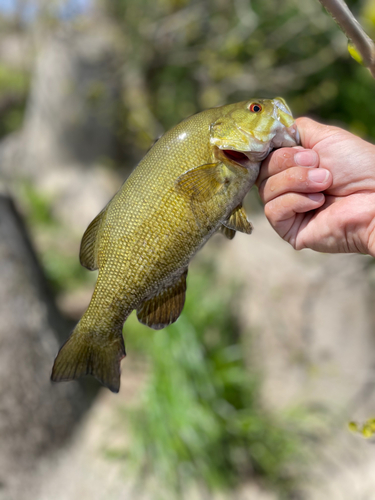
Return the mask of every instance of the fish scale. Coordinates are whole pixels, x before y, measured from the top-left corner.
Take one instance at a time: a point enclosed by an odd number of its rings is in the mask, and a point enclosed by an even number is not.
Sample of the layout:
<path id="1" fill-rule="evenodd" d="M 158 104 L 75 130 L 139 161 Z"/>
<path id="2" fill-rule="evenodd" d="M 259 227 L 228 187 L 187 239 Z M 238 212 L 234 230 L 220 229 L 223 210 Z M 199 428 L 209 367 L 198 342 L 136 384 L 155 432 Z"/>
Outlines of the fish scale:
<path id="1" fill-rule="evenodd" d="M 54 381 L 70 380 L 88 374 L 95 376 L 100 382 L 114 392 L 118 392 L 120 384 L 120 363 L 125 354 L 122 327 L 129 314 L 136 308 L 139 321 L 157 330 L 176 320 L 182 310 L 185 297 L 187 268 L 192 257 L 216 231 L 221 230 L 230 240 L 237 231 L 251 233 L 251 227 L 242 208 L 242 200 L 256 180 L 261 162 L 275 146 L 295 146 L 298 142 L 298 133 L 289 109 L 282 98 L 245 101 L 204 111 L 184 120 L 158 140 L 138 165 L 115 196 L 89 226 L 82 239 L 80 255 L 81 263 L 89 269 L 99 269 L 98 279 L 89 307 L 56 358 L 51 377 Z"/>

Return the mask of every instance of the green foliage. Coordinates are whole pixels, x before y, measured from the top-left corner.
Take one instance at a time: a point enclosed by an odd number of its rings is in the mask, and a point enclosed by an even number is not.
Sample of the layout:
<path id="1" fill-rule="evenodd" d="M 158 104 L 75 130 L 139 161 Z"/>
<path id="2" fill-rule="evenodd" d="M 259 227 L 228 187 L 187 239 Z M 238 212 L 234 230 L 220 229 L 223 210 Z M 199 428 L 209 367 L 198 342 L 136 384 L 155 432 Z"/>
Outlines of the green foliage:
<path id="1" fill-rule="evenodd" d="M 93 282 L 96 277 L 96 273 L 90 273 L 81 266 L 78 255 L 73 255 L 69 252 L 62 250 L 56 246 L 43 252 L 41 256 L 43 266 L 48 280 L 56 292 L 71 291 L 89 282 Z"/>
<path id="2" fill-rule="evenodd" d="M 51 211 L 51 200 L 45 195 L 35 188 L 31 182 L 23 182 L 21 186 L 19 195 L 22 199 L 25 215 L 28 224 L 37 239 L 39 238 L 43 239 L 43 251 L 41 251 L 40 257 L 48 280 L 56 292 L 73 290 L 87 283 L 91 283 L 95 278 L 95 273 L 90 273 L 81 266 L 78 257 L 78 249 L 75 245 L 72 252 L 71 242 L 66 236 L 66 229 L 56 220 Z"/>
<path id="3" fill-rule="evenodd" d="M 368 104 L 372 101 L 375 83 L 367 71 L 350 58 L 346 48 L 346 37 L 317 1 L 303 2 L 288 0 L 275 4 L 275 0 L 257 0 L 241 2 L 235 0 L 212 2 L 164 0 L 121 0 L 113 2 L 103 0 L 108 12 L 123 34 L 124 60 L 124 72 L 127 76 L 135 68 L 141 97 L 135 100 L 128 88 L 123 94 L 121 109 L 123 128 L 121 134 L 124 152 L 128 153 L 129 148 L 138 148 L 138 158 L 162 129 L 166 130 L 187 116 L 205 108 L 246 99 L 250 96 L 273 97 L 280 94 L 287 99 L 295 115 L 308 115 L 341 125 L 369 138 L 375 138 L 375 107 Z M 373 22 L 373 0 L 364 3 L 362 13 L 369 22 Z M 349 5 L 361 19 L 360 2 L 352 1 Z"/>
<path id="4" fill-rule="evenodd" d="M 29 88 L 29 78 L 26 72 L 5 65 L 0 63 L 0 112 L 1 116 L 0 125 L 0 138 L 3 136 L 20 128 L 22 124 L 26 100 L 27 92 Z"/>
<path id="5" fill-rule="evenodd" d="M 363 437 L 368 438 L 373 438 L 375 435 L 375 418 L 370 418 L 365 422 L 361 425 L 355 422 L 350 422 L 349 425 L 349 429 L 353 432 L 362 434 Z"/>
<path id="6" fill-rule="evenodd" d="M 52 226 L 55 222 L 52 215 L 50 205 L 51 207 L 51 200 L 36 189 L 31 182 L 25 182 L 22 183 L 20 196 L 22 196 L 22 200 L 26 207 L 28 222 L 32 225 Z"/>
<path id="7" fill-rule="evenodd" d="M 10 91 L 21 94 L 21 93 L 25 93 L 28 87 L 28 79 L 25 73 L 17 69 L 12 68 L 7 66 L 3 64 L 0 64 L 0 96 L 6 92 Z"/>
<path id="8" fill-rule="evenodd" d="M 139 471 L 151 471 L 163 485 L 182 497 L 192 479 L 208 489 L 234 487 L 251 474 L 279 491 L 280 495 L 288 493 L 293 484 L 293 475 L 289 467 L 299 452 L 299 442 L 295 431 L 280 417 L 276 418 L 264 409 L 259 401 L 260 377 L 255 371 L 248 373 L 245 368 L 244 351 L 234 310 L 235 298 L 240 288 L 221 287 L 215 278 L 214 269 L 200 268 L 200 274 L 197 268 L 189 280 L 187 299 L 183 314 L 175 324 L 157 333 L 136 324 L 136 319 L 127 322 L 125 327 L 128 349 L 132 350 L 132 340 L 137 336 L 137 346 L 145 351 L 150 358 L 151 375 L 140 406 L 131 415 L 133 441 L 130 452 L 131 457 Z"/>

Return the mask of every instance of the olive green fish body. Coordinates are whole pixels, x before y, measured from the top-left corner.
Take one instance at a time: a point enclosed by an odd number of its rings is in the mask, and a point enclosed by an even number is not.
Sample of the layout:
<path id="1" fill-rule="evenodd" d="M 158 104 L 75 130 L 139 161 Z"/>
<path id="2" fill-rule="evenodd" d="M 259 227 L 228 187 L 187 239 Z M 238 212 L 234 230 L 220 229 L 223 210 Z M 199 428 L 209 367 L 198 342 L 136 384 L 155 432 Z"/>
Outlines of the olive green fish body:
<path id="1" fill-rule="evenodd" d="M 57 355 L 52 375 L 53 380 L 69 380 L 87 373 L 94 375 L 115 393 L 119 390 L 120 360 L 125 354 L 122 333 L 123 323 L 132 310 L 136 309 L 140 321 L 156 329 L 164 327 L 177 319 L 183 307 L 185 295 L 187 267 L 192 257 L 216 231 L 221 230 L 229 237 L 233 237 L 236 230 L 251 233 L 251 228 L 241 207 L 242 200 L 256 180 L 261 162 L 273 147 L 295 145 L 298 140 L 294 122 L 284 100 L 260 100 L 255 103 L 261 110 L 249 111 L 254 102 L 245 102 L 208 110 L 188 118 L 166 133 L 150 150 L 107 206 L 88 227 L 81 244 L 81 263 L 90 269 L 99 269 L 96 287 L 89 307 L 69 339 Z"/>

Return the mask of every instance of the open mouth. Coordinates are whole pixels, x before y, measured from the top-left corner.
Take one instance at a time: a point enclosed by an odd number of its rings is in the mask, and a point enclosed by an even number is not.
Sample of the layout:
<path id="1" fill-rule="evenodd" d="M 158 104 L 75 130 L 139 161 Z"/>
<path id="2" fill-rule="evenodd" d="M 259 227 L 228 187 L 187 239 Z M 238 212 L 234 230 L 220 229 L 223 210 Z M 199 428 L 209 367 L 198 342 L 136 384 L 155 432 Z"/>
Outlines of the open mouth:
<path id="1" fill-rule="evenodd" d="M 259 151 L 261 152 L 255 151 L 243 152 L 239 151 L 226 149 L 220 150 L 221 154 L 227 159 L 240 165 L 243 167 L 248 168 L 254 163 L 257 163 L 263 160 L 270 152 L 271 148 L 268 148 L 264 151 Z"/>
<path id="2" fill-rule="evenodd" d="M 238 151 L 232 150 L 222 150 L 223 153 L 228 159 L 237 163 L 244 167 L 246 167 L 247 166 L 249 162 L 249 158 L 243 153 Z"/>

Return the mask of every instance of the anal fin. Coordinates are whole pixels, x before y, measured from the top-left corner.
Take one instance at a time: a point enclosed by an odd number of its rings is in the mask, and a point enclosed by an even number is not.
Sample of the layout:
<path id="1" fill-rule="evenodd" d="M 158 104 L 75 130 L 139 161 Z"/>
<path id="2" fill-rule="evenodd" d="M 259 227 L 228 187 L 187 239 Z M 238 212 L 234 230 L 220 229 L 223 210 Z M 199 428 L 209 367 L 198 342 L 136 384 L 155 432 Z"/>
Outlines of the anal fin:
<path id="1" fill-rule="evenodd" d="M 161 329 L 176 321 L 181 313 L 185 302 L 186 284 L 187 269 L 176 282 L 171 286 L 163 290 L 157 295 L 144 302 L 137 310 L 137 319 L 143 324 L 157 330 Z"/>

